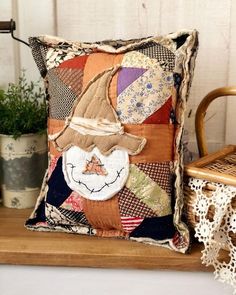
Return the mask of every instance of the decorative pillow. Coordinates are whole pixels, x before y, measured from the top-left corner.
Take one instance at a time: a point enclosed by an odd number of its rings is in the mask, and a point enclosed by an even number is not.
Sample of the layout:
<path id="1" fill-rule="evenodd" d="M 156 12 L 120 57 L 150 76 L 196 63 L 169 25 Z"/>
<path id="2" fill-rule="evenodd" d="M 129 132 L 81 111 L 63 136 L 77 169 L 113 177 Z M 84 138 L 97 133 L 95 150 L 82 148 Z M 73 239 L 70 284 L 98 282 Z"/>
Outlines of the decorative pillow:
<path id="1" fill-rule="evenodd" d="M 152 37 L 144 39 L 123 41 L 123 40 L 92 43 L 71 42 L 55 37 L 43 36 L 29 39 L 33 55 L 41 74 L 45 80 L 49 103 L 48 130 L 50 162 L 35 209 L 26 224 L 27 228 L 37 230 L 63 231 L 73 233 L 93 235 L 104 237 L 116 237 L 130 239 L 151 244 L 159 244 L 185 253 L 189 245 L 189 233 L 185 224 L 181 221 L 182 199 L 182 148 L 181 139 L 183 127 L 185 106 L 192 76 L 197 46 L 197 31 L 183 31 L 162 37 Z"/>

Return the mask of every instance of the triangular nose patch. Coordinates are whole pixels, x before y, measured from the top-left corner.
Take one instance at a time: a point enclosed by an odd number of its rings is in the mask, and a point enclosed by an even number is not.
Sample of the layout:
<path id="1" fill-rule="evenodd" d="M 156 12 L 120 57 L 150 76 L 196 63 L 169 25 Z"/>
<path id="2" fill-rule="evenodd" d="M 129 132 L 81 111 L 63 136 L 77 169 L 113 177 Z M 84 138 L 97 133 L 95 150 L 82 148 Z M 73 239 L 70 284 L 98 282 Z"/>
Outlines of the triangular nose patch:
<path id="1" fill-rule="evenodd" d="M 89 175 L 93 174 L 105 176 L 108 174 L 105 168 L 104 169 L 104 164 L 102 164 L 101 160 L 94 154 L 93 156 L 92 154 L 91 160 L 86 160 L 86 164 L 84 169 L 82 173 L 85 174 L 89 174 Z"/>

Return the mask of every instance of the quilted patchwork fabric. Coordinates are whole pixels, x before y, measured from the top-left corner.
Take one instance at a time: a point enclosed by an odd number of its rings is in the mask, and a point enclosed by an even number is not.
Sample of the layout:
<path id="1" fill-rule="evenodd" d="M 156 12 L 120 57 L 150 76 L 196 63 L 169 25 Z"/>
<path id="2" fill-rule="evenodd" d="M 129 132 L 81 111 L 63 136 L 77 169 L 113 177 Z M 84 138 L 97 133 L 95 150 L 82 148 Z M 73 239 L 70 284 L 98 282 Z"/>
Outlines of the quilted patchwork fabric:
<path id="1" fill-rule="evenodd" d="M 49 102 L 48 130 L 49 144 L 49 166 L 34 210 L 26 223 L 27 229 L 46 231 L 59 231 L 113 238 L 117 237 L 155 245 L 162 245 L 183 253 L 189 248 L 189 231 L 181 219 L 182 201 L 181 179 L 182 167 L 181 142 L 184 120 L 184 112 L 191 82 L 198 43 L 196 31 L 182 31 L 164 36 L 132 40 L 105 41 L 94 43 L 86 43 L 65 40 L 55 37 L 44 36 L 29 38 L 33 56 L 41 74 L 45 78 Z"/>

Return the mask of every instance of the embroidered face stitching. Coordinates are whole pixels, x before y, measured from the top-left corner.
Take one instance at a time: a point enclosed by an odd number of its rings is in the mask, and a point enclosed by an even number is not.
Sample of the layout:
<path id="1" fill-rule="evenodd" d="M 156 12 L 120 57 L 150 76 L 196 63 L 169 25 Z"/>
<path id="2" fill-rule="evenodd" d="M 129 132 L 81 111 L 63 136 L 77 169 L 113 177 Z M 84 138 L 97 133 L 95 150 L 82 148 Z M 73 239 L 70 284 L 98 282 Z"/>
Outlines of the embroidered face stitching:
<path id="1" fill-rule="evenodd" d="M 109 173 L 107 171 L 104 167 L 104 163 L 103 165 L 101 161 L 96 155 L 92 155 L 91 160 L 86 160 L 86 162 L 87 162 L 83 171 L 82 172 L 83 174 L 87 174 L 89 175 L 94 174 L 98 175 L 105 176 Z"/>
<path id="2" fill-rule="evenodd" d="M 92 189 L 87 186 L 86 183 L 83 182 L 79 180 L 76 180 L 74 177 L 74 168 L 76 168 L 76 166 L 71 163 L 66 163 L 68 164 L 66 165 L 71 167 L 71 178 L 72 180 L 80 185 L 83 185 L 91 194 L 93 193 L 97 193 L 101 191 L 106 187 L 108 187 L 116 182 L 119 177 L 121 177 L 121 171 L 125 169 L 124 167 L 122 168 L 118 171 L 116 171 L 117 174 L 114 180 L 108 183 L 105 182 L 103 186 L 99 189 L 95 190 L 93 187 Z"/>

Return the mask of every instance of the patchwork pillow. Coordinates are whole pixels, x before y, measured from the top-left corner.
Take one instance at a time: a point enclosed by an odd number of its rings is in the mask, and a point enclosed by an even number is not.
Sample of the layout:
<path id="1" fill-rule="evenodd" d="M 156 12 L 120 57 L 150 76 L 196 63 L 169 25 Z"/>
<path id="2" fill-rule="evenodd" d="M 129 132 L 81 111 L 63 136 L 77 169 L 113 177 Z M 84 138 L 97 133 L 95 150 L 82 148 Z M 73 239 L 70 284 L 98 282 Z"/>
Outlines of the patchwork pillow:
<path id="1" fill-rule="evenodd" d="M 27 228 L 35 230 L 63 231 L 71 233 L 94 235 L 101 237 L 116 237 L 130 239 L 151 244 L 166 246 L 180 252 L 185 252 L 189 245 L 189 231 L 181 219 L 182 201 L 182 146 L 181 139 L 184 121 L 184 111 L 192 77 L 197 46 L 197 31 L 183 31 L 162 37 L 153 37 L 136 40 L 105 41 L 93 43 L 70 42 L 56 37 L 44 36 L 30 38 L 30 43 L 35 61 L 45 81 L 49 103 L 48 126 L 49 150 L 49 165 L 35 209 L 26 224 Z"/>

